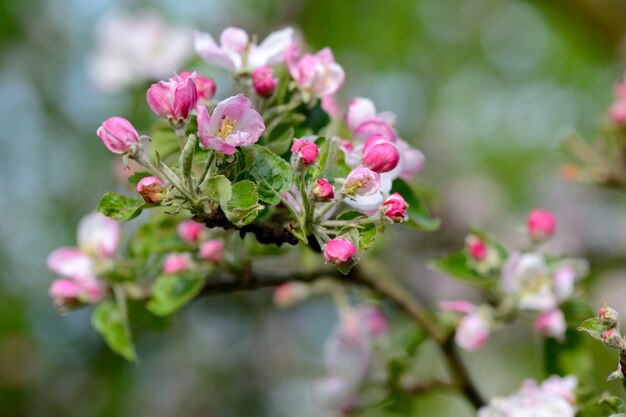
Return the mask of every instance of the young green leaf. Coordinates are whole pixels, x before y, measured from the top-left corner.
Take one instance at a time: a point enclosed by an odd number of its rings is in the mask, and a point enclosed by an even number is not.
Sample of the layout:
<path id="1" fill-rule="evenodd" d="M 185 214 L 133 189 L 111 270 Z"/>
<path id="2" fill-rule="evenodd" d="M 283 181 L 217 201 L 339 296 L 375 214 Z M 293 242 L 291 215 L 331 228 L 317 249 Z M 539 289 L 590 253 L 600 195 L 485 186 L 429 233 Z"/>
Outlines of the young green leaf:
<path id="1" fill-rule="evenodd" d="M 232 186 L 230 181 L 225 176 L 221 175 L 217 175 L 207 179 L 205 183 L 202 192 L 212 200 L 216 202 L 224 209 L 232 197 Z"/>
<path id="2" fill-rule="evenodd" d="M 154 205 L 146 204 L 142 198 L 133 198 L 125 196 L 112 192 L 107 192 L 101 199 L 97 207 L 97 211 L 117 221 L 121 222 L 130 220 L 138 216 L 144 208 L 150 207 Z"/>
<path id="3" fill-rule="evenodd" d="M 136 356 L 131 336 L 125 323 L 127 318 L 123 316 L 117 304 L 112 301 L 108 300 L 99 304 L 94 311 L 92 315 L 92 325 L 103 337 L 110 348 L 115 352 L 121 355 L 131 362 L 136 361 Z"/>
<path id="4" fill-rule="evenodd" d="M 248 169 L 248 173 L 253 179 L 257 186 L 258 195 L 260 200 L 272 205 L 280 203 L 282 194 L 290 189 L 293 181 L 293 171 L 289 163 L 275 154 L 265 147 L 257 145 L 247 148 L 242 148 L 242 152 L 244 152 Z"/>
<path id="5" fill-rule="evenodd" d="M 225 208 L 223 208 L 228 219 L 237 226 L 243 226 L 253 221 L 257 216 L 259 211 L 263 209 L 262 205 L 258 204 L 259 196 L 257 192 L 257 188 L 254 183 L 248 180 L 240 181 L 232 185 L 232 196 L 227 203 Z"/>
<path id="6" fill-rule="evenodd" d="M 594 338 L 598 340 L 602 340 L 602 333 L 607 330 L 611 329 L 611 326 L 604 325 L 598 317 L 594 317 L 586 320 L 581 323 L 577 330 L 588 333 Z"/>
<path id="7" fill-rule="evenodd" d="M 474 271 L 470 266 L 465 252 L 461 251 L 462 252 L 454 252 L 444 256 L 434 259 L 430 264 L 433 268 L 443 273 L 454 277 L 466 282 L 473 284 L 482 284 L 486 279 Z"/>
<path id="8" fill-rule="evenodd" d="M 411 186 L 402 180 L 396 179 L 393 184 L 391 193 L 398 192 L 405 199 L 409 206 L 407 210 L 408 220 L 404 223 L 420 231 L 433 231 L 438 229 L 440 224 L 439 219 L 432 218 L 423 202 L 411 187 Z"/>
<path id="9" fill-rule="evenodd" d="M 183 273 L 179 275 L 162 275 L 157 278 L 154 284 L 151 298 L 147 305 L 147 310 L 158 316 L 169 316 L 193 299 L 202 289 L 205 281 L 202 275 L 190 273 Z"/>

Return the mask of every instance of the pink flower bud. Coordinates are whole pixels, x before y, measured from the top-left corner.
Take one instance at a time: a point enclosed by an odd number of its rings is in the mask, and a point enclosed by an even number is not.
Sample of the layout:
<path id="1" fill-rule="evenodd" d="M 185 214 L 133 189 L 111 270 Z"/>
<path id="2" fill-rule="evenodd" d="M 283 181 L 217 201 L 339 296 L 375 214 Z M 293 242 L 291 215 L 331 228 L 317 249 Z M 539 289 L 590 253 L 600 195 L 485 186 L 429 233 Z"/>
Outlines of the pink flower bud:
<path id="1" fill-rule="evenodd" d="M 318 201 L 331 201 L 334 197 L 334 188 L 325 178 L 321 178 L 316 181 L 316 185 L 311 189 L 311 194 L 314 199 Z"/>
<path id="2" fill-rule="evenodd" d="M 607 330 L 602 333 L 602 342 L 609 347 L 619 349 L 623 348 L 626 343 L 619 332 L 616 328 L 612 328 Z"/>
<path id="3" fill-rule="evenodd" d="M 156 204 L 160 202 L 164 197 L 166 191 L 163 182 L 160 178 L 152 176 L 148 176 L 141 179 L 137 184 L 136 188 L 136 192 L 141 195 L 146 203 L 151 204 Z"/>
<path id="4" fill-rule="evenodd" d="M 273 293 L 273 302 L 278 307 L 289 307 L 306 298 L 311 294 L 311 290 L 309 286 L 300 282 L 287 282 L 278 286 Z"/>
<path id="5" fill-rule="evenodd" d="M 556 220 L 553 214 L 549 211 L 540 209 L 536 209 L 528 215 L 527 222 L 528 233 L 533 241 L 541 241 L 550 237 L 554 234 L 556 225 Z"/>
<path id="6" fill-rule="evenodd" d="M 275 90 L 277 85 L 277 81 L 273 74 L 273 70 L 269 67 L 265 66 L 256 69 L 252 73 L 252 80 L 253 86 L 255 90 L 258 95 L 264 97 L 268 97 L 272 95 Z"/>
<path id="7" fill-rule="evenodd" d="M 221 240 L 210 240 L 205 242 L 204 242 L 200 248 L 199 253 L 200 258 L 212 263 L 218 263 L 222 258 L 223 251 L 224 245 Z"/>
<path id="8" fill-rule="evenodd" d="M 621 98 L 623 99 L 619 99 L 611 105 L 608 112 L 610 121 L 614 124 L 621 127 L 626 125 L 626 99 Z"/>
<path id="9" fill-rule="evenodd" d="M 189 253 L 174 253 L 167 256 L 164 261 L 163 270 L 164 274 L 175 274 L 186 270 L 190 267 L 191 263 L 191 258 Z"/>
<path id="10" fill-rule="evenodd" d="M 298 162 L 300 162 L 306 166 L 313 164 L 317 158 L 319 151 L 317 146 L 314 142 L 303 139 L 296 139 L 293 144 L 291 148 L 291 152 L 297 157 Z"/>
<path id="11" fill-rule="evenodd" d="M 187 220 L 182 222 L 178 224 L 177 229 L 178 234 L 180 238 L 184 241 L 188 243 L 197 243 L 199 240 L 204 229 L 204 225 L 191 220 Z"/>
<path id="12" fill-rule="evenodd" d="M 402 196 L 397 192 L 392 194 L 386 199 L 382 205 L 382 210 L 384 215 L 395 223 L 399 223 L 405 221 L 408 217 L 406 211 L 409 206 Z"/>
<path id="13" fill-rule="evenodd" d="M 191 110 L 195 108 L 197 101 L 197 92 L 195 83 L 196 73 L 193 73 L 185 79 L 177 75 L 172 78 L 168 81 L 161 81 L 151 85 L 146 94 L 147 101 L 152 111 L 160 117 L 166 119 L 176 126 L 182 125 L 188 118 Z"/>
<path id="14" fill-rule="evenodd" d="M 327 262 L 333 263 L 338 266 L 348 263 L 356 255 L 356 247 L 350 240 L 341 238 L 336 238 L 329 241 L 326 245 L 324 251 L 324 257 Z"/>
<path id="15" fill-rule="evenodd" d="M 397 149 L 388 138 L 382 135 L 371 135 L 365 143 L 363 150 L 363 164 L 372 170 L 379 173 L 389 172 L 397 166 L 400 160 L 400 156 Z"/>
<path id="16" fill-rule="evenodd" d="M 540 314 L 534 321 L 533 326 L 537 332 L 545 336 L 552 337 L 559 339 L 563 339 L 566 329 L 566 323 L 562 311 L 557 309 L 557 310 L 548 311 Z"/>
<path id="17" fill-rule="evenodd" d="M 477 309 L 475 305 L 467 301 L 463 300 L 451 300 L 449 301 L 443 301 L 439 302 L 439 308 L 444 311 L 447 311 L 456 313 L 467 314 L 471 313 Z"/>
<path id="18" fill-rule="evenodd" d="M 469 351 L 475 351 L 483 347 L 488 339 L 490 332 L 489 324 L 481 314 L 477 311 L 467 315 L 461 319 L 457 328 L 455 336 L 455 340 L 459 347 Z"/>
<path id="19" fill-rule="evenodd" d="M 350 196 L 358 195 L 363 196 L 371 196 L 379 191 L 381 186 L 381 182 L 379 174 L 367 168 L 361 167 L 353 170 L 347 177 L 342 190 L 344 193 Z"/>
<path id="20" fill-rule="evenodd" d="M 136 130 L 128 120 L 120 117 L 111 117 L 103 122 L 101 126 L 97 129 L 97 134 L 111 152 L 118 154 L 135 154 L 141 147 L 139 136 Z"/>
<path id="21" fill-rule="evenodd" d="M 196 73 L 195 82 L 197 101 L 208 102 L 212 99 L 215 94 L 217 88 L 215 83 L 213 79 L 202 74 Z M 185 81 L 193 75 L 193 73 L 183 71 L 178 74 L 181 79 Z"/>
<path id="22" fill-rule="evenodd" d="M 619 316 L 616 310 L 613 309 L 607 305 L 605 305 L 598 310 L 598 316 L 602 323 L 607 326 L 616 326 L 618 322 Z"/>
<path id="23" fill-rule="evenodd" d="M 476 261 L 480 261 L 484 260 L 487 256 L 488 252 L 488 248 L 484 241 L 478 237 L 474 235 L 468 235 L 465 244 L 466 250 L 470 257 Z"/>

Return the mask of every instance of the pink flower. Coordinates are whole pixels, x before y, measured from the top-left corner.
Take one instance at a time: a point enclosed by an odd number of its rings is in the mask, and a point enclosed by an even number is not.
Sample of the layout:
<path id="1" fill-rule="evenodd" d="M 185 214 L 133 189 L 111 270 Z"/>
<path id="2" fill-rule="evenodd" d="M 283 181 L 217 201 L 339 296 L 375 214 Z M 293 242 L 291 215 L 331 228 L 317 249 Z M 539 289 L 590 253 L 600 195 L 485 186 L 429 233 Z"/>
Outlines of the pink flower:
<path id="1" fill-rule="evenodd" d="M 614 92 L 615 96 L 619 99 L 626 99 L 626 78 L 624 78 L 624 79 L 616 84 L 614 88 Z"/>
<path id="2" fill-rule="evenodd" d="M 488 251 L 488 247 L 482 239 L 477 236 L 473 235 L 468 235 L 466 239 L 465 245 L 467 252 L 471 258 L 477 261 L 482 261 L 487 257 Z"/>
<path id="3" fill-rule="evenodd" d="M 273 302 L 278 307 L 289 307 L 306 298 L 311 294 L 311 290 L 309 286 L 300 282 L 285 282 L 274 289 L 273 298 Z"/>
<path id="4" fill-rule="evenodd" d="M 196 89 L 196 93 L 198 102 L 208 102 L 212 99 L 215 94 L 217 88 L 215 83 L 213 79 L 202 74 L 184 71 L 178 74 L 180 78 L 184 81 L 191 77 L 194 82 Z M 194 73 L 196 74 L 195 77 L 195 81 L 193 78 Z"/>
<path id="5" fill-rule="evenodd" d="M 188 243 L 197 243 L 200 239 L 202 232 L 204 229 L 204 225 L 194 221 L 190 220 L 186 220 L 179 223 L 177 227 L 177 232 L 179 237 L 184 241 Z"/>
<path id="6" fill-rule="evenodd" d="M 361 167 L 355 169 L 349 173 L 348 177 L 347 177 L 343 187 L 343 192 L 349 196 L 353 196 L 357 195 L 362 196 L 370 196 L 378 192 L 381 186 L 381 182 L 379 174 L 367 168 Z"/>
<path id="7" fill-rule="evenodd" d="M 316 185 L 311 189 L 311 194 L 315 200 L 322 201 L 331 201 L 334 197 L 334 188 L 325 178 L 321 178 L 316 181 Z"/>
<path id="8" fill-rule="evenodd" d="M 542 335 L 559 339 L 563 339 L 566 329 L 566 322 L 562 310 L 555 310 L 544 312 L 538 315 L 533 324 L 534 329 Z"/>
<path id="9" fill-rule="evenodd" d="M 558 268 L 555 272 L 553 276 L 553 283 L 554 291 L 556 296 L 560 301 L 565 300 L 569 298 L 574 294 L 575 288 L 575 284 L 578 278 L 577 274 L 573 267 L 565 265 Z"/>
<path id="10" fill-rule="evenodd" d="M 306 166 L 308 166 L 314 163 L 318 156 L 319 151 L 317 145 L 313 142 L 308 140 L 302 139 L 295 139 L 293 144 L 291 148 L 291 151 L 297 159 L 297 161 L 301 163 Z"/>
<path id="11" fill-rule="evenodd" d="M 210 240 L 203 243 L 200 248 L 199 253 L 200 258 L 212 263 L 218 263 L 222 258 L 224 246 L 223 242 L 220 240 Z"/>
<path id="12" fill-rule="evenodd" d="M 307 54 L 300 56 L 297 46 L 293 42 L 285 53 L 285 62 L 293 79 L 295 80 L 301 90 L 315 98 L 321 98 L 328 95 L 333 94 L 339 90 L 343 84 L 345 76 L 343 69 L 340 65 L 335 62 L 333 54 L 329 48 L 325 48 L 314 54 Z"/>
<path id="13" fill-rule="evenodd" d="M 527 226 L 529 235 L 533 241 L 541 241 L 550 237 L 554 234 L 556 225 L 556 220 L 553 214 L 549 211 L 541 209 L 536 209 L 529 214 L 527 220 Z"/>
<path id="14" fill-rule="evenodd" d="M 621 127 L 626 125 L 626 98 L 620 98 L 612 104 L 609 110 L 609 118 L 612 123 L 616 125 Z"/>
<path id="15" fill-rule="evenodd" d="M 350 101 L 346 118 L 346 122 L 350 130 L 356 139 L 364 141 L 371 136 L 376 134 L 383 135 L 393 142 L 398 138 L 394 128 L 395 120 L 396 116 L 391 112 L 376 113 L 376 109 L 374 104 L 370 99 L 358 97 Z"/>
<path id="16" fill-rule="evenodd" d="M 152 176 L 148 176 L 141 179 L 137 184 L 136 188 L 136 192 L 141 195 L 146 203 L 151 204 L 156 204 L 160 202 L 164 197 L 166 192 L 163 182 L 160 178 Z"/>
<path id="17" fill-rule="evenodd" d="M 408 181 L 413 179 L 415 175 L 423 169 L 426 159 L 423 153 L 419 150 L 410 146 L 408 143 L 401 139 L 397 139 L 396 143 L 395 143 L 400 155 L 400 160 L 399 164 L 401 168 L 399 175 L 400 178 Z"/>
<path id="18" fill-rule="evenodd" d="M 388 321 L 384 313 L 379 308 L 371 306 L 362 306 L 350 311 L 344 318 L 343 328 L 347 335 L 351 335 L 356 338 L 364 330 L 367 334 L 369 336 L 377 337 L 387 335 L 389 327 Z"/>
<path id="19" fill-rule="evenodd" d="M 141 147 L 141 143 L 137 131 L 128 120 L 120 117 L 111 117 L 103 122 L 101 126 L 97 129 L 97 134 L 109 150 L 116 154 L 127 154 L 134 155 Z"/>
<path id="20" fill-rule="evenodd" d="M 167 81 L 161 81 L 151 85 L 146 94 L 147 101 L 152 111 L 160 117 L 165 119 L 177 126 L 181 126 L 188 118 L 191 111 L 196 106 L 197 100 L 197 92 L 195 82 L 196 76 L 195 72 L 185 78 L 176 75 Z"/>
<path id="21" fill-rule="evenodd" d="M 367 140 L 363 148 L 363 164 L 372 170 L 378 173 L 388 172 L 396 168 L 400 160 L 400 155 L 395 146 L 391 143 L 387 137 L 380 135 L 372 135 Z"/>
<path id="22" fill-rule="evenodd" d="M 321 106 L 323 110 L 327 113 L 331 120 L 340 120 L 343 115 L 342 111 L 341 106 L 336 97 L 337 96 L 333 94 L 329 94 L 321 97 Z"/>
<path id="23" fill-rule="evenodd" d="M 250 100 L 240 94 L 220 101 L 210 117 L 206 107 L 198 105 L 198 132 L 201 144 L 205 148 L 210 148 L 222 154 L 232 154 L 237 152 L 237 146 L 251 146 L 257 142 L 265 128 L 262 117 L 256 110 L 252 109 Z"/>
<path id="24" fill-rule="evenodd" d="M 475 311 L 463 317 L 459 323 L 456 331 L 455 338 L 456 343 L 462 348 L 469 351 L 475 351 L 483 347 L 488 339 L 490 332 L 489 324 L 479 311 Z"/>
<path id="25" fill-rule="evenodd" d="M 253 87 L 258 95 L 264 97 L 268 97 L 272 95 L 275 90 L 277 85 L 277 81 L 274 76 L 273 71 L 270 67 L 265 66 L 255 69 L 252 73 L 252 81 Z"/>
<path id="26" fill-rule="evenodd" d="M 329 241 L 326 245 L 324 251 L 324 257 L 328 263 L 329 262 L 339 266 L 346 264 L 356 255 L 356 247 L 350 240 L 341 238 L 336 238 Z"/>
<path id="27" fill-rule="evenodd" d="M 93 304 L 98 302 L 105 298 L 107 293 L 106 286 L 99 280 L 95 278 L 85 279 L 59 278 L 52 283 L 49 289 L 49 296 L 54 300 L 55 304 L 61 306 L 67 304 L 71 304 L 81 302 Z"/>
<path id="28" fill-rule="evenodd" d="M 191 257 L 189 253 L 172 253 L 167 256 L 164 261 L 163 268 L 163 272 L 166 274 L 175 274 L 186 270 L 190 267 L 191 263 Z"/>
<path id="29" fill-rule="evenodd" d="M 382 210 L 384 215 L 395 223 L 399 223 L 405 221 L 408 217 L 406 211 L 409 206 L 402 196 L 397 192 L 390 195 L 384 202 L 382 206 Z"/>
<path id="30" fill-rule="evenodd" d="M 292 28 L 287 28 L 272 33 L 259 45 L 251 43 L 246 32 L 238 28 L 228 27 L 221 34 L 219 47 L 210 34 L 198 32 L 194 33 L 194 43 L 196 51 L 207 63 L 233 71 L 246 70 L 252 70 L 264 66 L 271 66 L 283 62 L 285 51 L 291 43 L 294 32 Z"/>
<path id="31" fill-rule="evenodd" d="M 454 312 L 455 313 L 468 314 L 476 310 L 476 306 L 471 303 L 467 301 L 461 300 L 452 300 L 450 301 L 443 301 L 439 302 L 439 308 L 444 311 Z"/>

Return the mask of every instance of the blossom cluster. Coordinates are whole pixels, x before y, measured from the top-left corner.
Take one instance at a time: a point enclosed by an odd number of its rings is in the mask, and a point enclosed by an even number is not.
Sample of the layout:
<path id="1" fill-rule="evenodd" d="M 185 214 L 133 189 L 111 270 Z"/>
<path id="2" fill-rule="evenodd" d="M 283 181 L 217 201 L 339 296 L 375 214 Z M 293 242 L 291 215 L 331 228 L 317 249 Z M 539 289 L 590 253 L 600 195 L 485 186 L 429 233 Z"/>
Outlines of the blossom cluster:
<path id="1" fill-rule="evenodd" d="M 434 262 L 439 269 L 452 275 L 464 274 L 472 277 L 471 282 L 484 289 L 493 301 L 489 304 L 478 306 L 463 300 L 440 302 L 440 308 L 445 311 L 452 312 L 460 316 L 455 333 L 456 342 L 461 347 L 468 350 L 479 350 L 486 342 L 492 330 L 511 320 L 519 313 L 533 316 L 533 328 L 541 335 L 562 340 L 567 329 L 566 318 L 560 306 L 576 295 L 576 283 L 587 274 L 588 266 L 585 260 L 573 258 L 557 258 L 542 253 L 538 246 L 554 234 L 556 225 L 555 217 L 547 210 L 535 210 L 529 214 L 527 221 L 527 235 L 531 245 L 529 250 L 507 252 L 502 246 L 480 232 L 467 236 L 465 251 Z M 450 262 L 459 259 L 466 264 L 461 271 L 449 269 Z"/>

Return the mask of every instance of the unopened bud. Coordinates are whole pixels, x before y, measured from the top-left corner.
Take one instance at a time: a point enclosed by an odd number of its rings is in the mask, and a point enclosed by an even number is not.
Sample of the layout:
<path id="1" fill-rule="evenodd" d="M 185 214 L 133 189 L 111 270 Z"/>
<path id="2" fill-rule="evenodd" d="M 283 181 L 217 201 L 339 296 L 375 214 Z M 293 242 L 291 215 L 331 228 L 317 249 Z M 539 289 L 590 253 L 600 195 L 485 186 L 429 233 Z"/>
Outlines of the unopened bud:
<path id="1" fill-rule="evenodd" d="M 141 179 L 137 184 L 136 188 L 136 192 L 141 195 L 146 203 L 151 204 L 156 204 L 162 201 L 165 195 L 166 190 L 163 182 L 160 178 L 152 176 L 148 176 Z"/>
<path id="2" fill-rule="evenodd" d="M 602 342 L 610 348 L 619 349 L 623 348 L 625 343 L 624 340 L 619 332 L 615 327 L 611 329 L 607 330 L 602 333 Z"/>
<path id="3" fill-rule="evenodd" d="M 275 90 L 277 85 L 277 81 L 274 77 L 272 69 L 269 67 L 262 67 L 255 69 L 252 73 L 252 80 L 253 86 L 256 92 L 259 96 L 266 97 L 271 96 Z"/>
<path id="4" fill-rule="evenodd" d="M 356 247 L 350 240 L 341 238 L 336 238 L 329 241 L 326 245 L 324 251 L 324 257 L 326 261 L 334 264 L 337 266 L 343 265 L 349 262 L 356 255 Z"/>
<path id="5" fill-rule="evenodd" d="M 619 318 L 618 312 L 607 305 L 605 305 L 598 310 L 598 316 L 602 324 L 608 326 L 616 326 L 618 322 Z"/>
<path id="6" fill-rule="evenodd" d="M 291 147 L 291 151 L 296 159 L 296 164 L 300 163 L 306 166 L 308 166 L 314 163 L 318 156 L 319 151 L 317 145 L 311 141 L 303 139 L 296 139 Z"/>
<path id="7" fill-rule="evenodd" d="M 321 178 L 316 181 L 316 183 L 311 190 L 311 194 L 314 200 L 319 201 L 331 201 L 334 197 L 334 188 L 325 178 Z"/>
<path id="8" fill-rule="evenodd" d="M 467 253 L 473 259 L 477 261 L 483 261 L 487 256 L 488 252 L 488 248 L 486 244 L 482 239 L 475 235 L 468 235 L 466 239 L 465 245 Z"/>
<path id="9" fill-rule="evenodd" d="M 404 221 L 408 219 L 406 211 L 409 206 L 402 196 L 396 192 L 389 196 L 384 202 L 381 207 L 384 215 L 389 219 L 395 223 L 399 223 Z"/>
<path id="10" fill-rule="evenodd" d="M 531 240 L 538 242 L 545 240 L 554 234 L 556 225 L 556 220 L 554 216 L 550 211 L 539 209 L 533 211 L 528 215 L 527 224 L 528 232 Z"/>
<path id="11" fill-rule="evenodd" d="M 221 240 L 210 240 L 203 243 L 199 251 L 199 257 L 209 262 L 214 263 L 218 263 L 222 258 L 224 245 Z"/>

